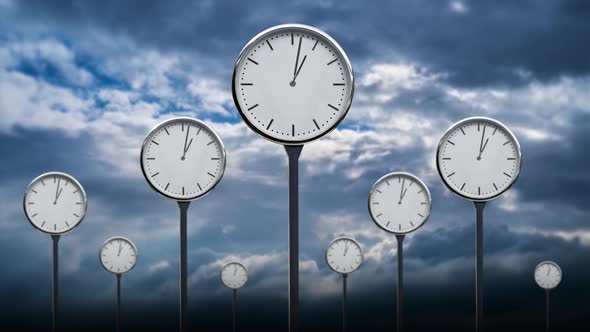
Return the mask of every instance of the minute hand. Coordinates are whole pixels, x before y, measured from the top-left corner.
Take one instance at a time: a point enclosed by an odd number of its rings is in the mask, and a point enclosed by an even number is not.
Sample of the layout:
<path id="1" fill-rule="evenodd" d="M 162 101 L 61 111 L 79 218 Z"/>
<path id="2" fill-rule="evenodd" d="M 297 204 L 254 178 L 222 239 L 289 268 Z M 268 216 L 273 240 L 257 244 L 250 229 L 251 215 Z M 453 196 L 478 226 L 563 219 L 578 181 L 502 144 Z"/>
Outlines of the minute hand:
<path id="1" fill-rule="evenodd" d="M 481 160 L 481 156 L 486 147 L 489 140 L 489 138 L 487 138 L 484 144 L 484 139 L 483 141 L 485 134 L 486 126 L 484 125 L 481 138 L 479 152 L 477 159 L 477 160 Z"/>

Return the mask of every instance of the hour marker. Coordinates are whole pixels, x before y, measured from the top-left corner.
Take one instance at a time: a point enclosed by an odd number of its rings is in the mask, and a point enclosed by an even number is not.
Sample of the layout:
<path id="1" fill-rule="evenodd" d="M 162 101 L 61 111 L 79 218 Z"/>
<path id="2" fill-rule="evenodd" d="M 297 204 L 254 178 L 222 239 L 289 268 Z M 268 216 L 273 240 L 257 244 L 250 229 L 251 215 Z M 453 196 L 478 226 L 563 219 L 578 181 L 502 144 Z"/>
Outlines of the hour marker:
<path id="1" fill-rule="evenodd" d="M 334 106 L 330 104 L 328 104 L 328 106 L 337 111 L 339 111 L 337 110 L 339 109 Z"/>
<path id="2" fill-rule="evenodd" d="M 74 216 L 78 218 L 79 218 L 79 215 L 75 213 L 73 213 Z"/>
<path id="3" fill-rule="evenodd" d="M 422 192 L 423 190 L 422 189 L 417 192 L 418 194 Z"/>
<path id="4" fill-rule="evenodd" d="M 69 227 L 70 227 L 69 223 L 66 221 L 65 222 L 68 228 Z"/>
<path id="5" fill-rule="evenodd" d="M 498 129 L 499 128 L 495 128 L 492 134 L 493 136 L 495 133 Z"/>
<path id="6" fill-rule="evenodd" d="M 292 124 L 292 136 L 295 136 L 295 126 L 296 125 Z"/>
<path id="7" fill-rule="evenodd" d="M 78 189 L 77 189 L 73 192 L 72 193 L 74 194 L 78 192 L 80 190 Z"/>
<path id="8" fill-rule="evenodd" d="M 378 217 L 382 215 L 382 213 L 381 213 L 376 216 L 377 217 Z"/>
<path id="9" fill-rule="evenodd" d="M 510 140 L 506 142 L 503 144 L 503 146 L 509 144 L 510 142 Z"/>
<path id="10" fill-rule="evenodd" d="M 148 157 L 147 160 L 155 160 L 155 158 L 153 157 Z"/>
<path id="11" fill-rule="evenodd" d="M 184 131 L 184 123 L 181 123 L 181 131 Z"/>
<path id="12" fill-rule="evenodd" d="M 211 160 L 220 160 L 220 158 L 218 157 L 212 157 Z"/>
<path id="13" fill-rule="evenodd" d="M 417 215 L 423 218 L 424 216 L 422 214 L 418 213 Z"/>
<path id="14" fill-rule="evenodd" d="M 165 190 L 167 190 L 170 184 L 171 183 L 167 183 L 167 184 L 164 189 Z"/>
<path id="15" fill-rule="evenodd" d="M 208 146 L 214 143 L 214 139 L 213 141 L 210 142 L 206 145 Z"/>
<path id="16" fill-rule="evenodd" d="M 164 128 L 164 129 L 168 136 L 169 135 L 170 135 L 168 130 L 166 129 L 168 128 Z"/>
<path id="17" fill-rule="evenodd" d="M 211 177 L 215 177 L 215 175 L 209 172 L 207 174 L 211 176 Z"/>
<path id="18" fill-rule="evenodd" d="M 451 158 L 449 157 L 444 157 L 441 159 L 446 160 L 451 160 Z"/>
<path id="19" fill-rule="evenodd" d="M 253 83 L 241 83 L 241 86 L 253 86 Z"/>
<path id="20" fill-rule="evenodd" d="M 463 190 L 466 184 L 467 183 L 463 183 L 463 184 L 460 189 L 461 190 Z"/>
<path id="21" fill-rule="evenodd" d="M 41 180 L 42 185 L 45 186 L 45 184 L 43 180 Z"/>
<path id="22" fill-rule="evenodd" d="M 412 221 L 410 221 L 411 226 L 414 227 L 414 225 Z"/>
<path id="23" fill-rule="evenodd" d="M 465 134 L 465 133 L 463 129 L 464 128 L 460 128 L 461 131 L 464 136 Z"/>
<path id="24" fill-rule="evenodd" d="M 30 205 L 36 204 L 33 202 L 28 202 L 29 206 Z"/>
<path id="25" fill-rule="evenodd" d="M 266 40 L 267 45 L 268 45 L 272 52 L 274 50 L 272 46 L 268 40 Z"/>
<path id="26" fill-rule="evenodd" d="M 505 172 L 502 173 L 508 177 L 511 177 L 511 175 Z"/>
<path id="27" fill-rule="evenodd" d="M 515 160 L 515 158 L 514 157 L 511 157 L 507 158 L 507 160 Z"/>
<path id="28" fill-rule="evenodd" d="M 480 124 L 478 121 L 477 126 L 477 130 L 480 131 Z"/>
<path id="29" fill-rule="evenodd" d="M 34 193 L 39 193 L 33 189 L 30 190 Z"/>
<path id="30" fill-rule="evenodd" d="M 42 228 L 45 224 L 46 222 L 47 221 L 43 221 L 41 225 Z"/>
<path id="31" fill-rule="evenodd" d="M 152 178 L 158 175 L 160 173 L 158 172 L 154 173 L 156 174 L 151 175 Z"/>
<path id="32" fill-rule="evenodd" d="M 427 205 L 427 202 L 422 202 L 419 204 L 423 205 Z"/>
<path id="33" fill-rule="evenodd" d="M 291 45 L 294 45 L 294 36 L 292 31 L 291 34 Z"/>
<path id="34" fill-rule="evenodd" d="M 249 111 L 259 106 L 259 104 L 256 104 L 254 105 L 249 108 L 248 107 L 248 111 Z"/>
<path id="35" fill-rule="evenodd" d="M 199 135 L 200 132 L 202 128 L 199 127 L 195 135 L 195 136 Z"/>
<path id="36" fill-rule="evenodd" d="M 481 195 L 481 191 L 479 186 L 478 189 L 478 195 Z"/>
<path id="37" fill-rule="evenodd" d="M 401 224 L 398 224 L 398 229 L 401 230 Z"/>
<path id="38" fill-rule="evenodd" d="M 199 183 L 197 183 L 197 185 L 200 191 L 202 191 L 202 189 Z"/>
<path id="39" fill-rule="evenodd" d="M 34 217 L 39 214 L 37 213 L 34 214 L 30 217 Z"/>
<path id="40" fill-rule="evenodd" d="M 151 140 L 151 142 L 157 145 L 159 145 L 159 143 L 155 142 L 157 141 Z"/>
<path id="41" fill-rule="evenodd" d="M 328 65 L 328 66 L 337 61 L 338 59 L 337 58 L 333 60 L 326 64 Z"/>
<path id="42" fill-rule="evenodd" d="M 455 173 L 456 172 L 452 172 L 452 173 L 447 175 L 447 177 L 450 177 L 454 175 Z"/>
<path id="43" fill-rule="evenodd" d="M 371 204 L 377 205 L 380 203 L 378 202 L 374 202 Z"/>
<path id="44" fill-rule="evenodd" d="M 380 190 L 376 189 L 376 190 L 378 193 L 382 193 Z"/>
<path id="45" fill-rule="evenodd" d="M 58 225 L 54 224 L 54 230 L 56 230 L 56 226 Z"/>
<path id="46" fill-rule="evenodd" d="M 79 205 L 83 204 L 83 202 L 76 202 L 77 205 Z"/>
<path id="47" fill-rule="evenodd" d="M 272 124 L 274 120 L 275 119 L 271 119 L 266 128 L 267 129 L 269 129 Z"/>
<path id="48" fill-rule="evenodd" d="M 314 118 L 313 121 L 317 129 L 320 130 L 320 128 L 318 124 Z"/>
<path id="49" fill-rule="evenodd" d="M 455 145 L 455 143 L 449 140 L 447 140 L 447 142 L 453 145 Z"/>
<path id="50" fill-rule="evenodd" d="M 345 83 L 333 83 L 333 86 L 345 86 Z"/>
<path id="51" fill-rule="evenodd" d="M 494 182 L 493 185 L 496 191 L 497 189 L 498 191 L 498 188 Z"/>
<path id="52" fill-rule="evenodd" d="M 247 58 L 248 60 L 257 65 L 259 65 L 257 64 L 259 63 L 254 60 L 250 58 Z"/>
<path id="53" fill-rule="evenodd" d="M 182 190 L 182 195 L 186 194 L 185 193 L 185 189 L 183 185 Z"/>

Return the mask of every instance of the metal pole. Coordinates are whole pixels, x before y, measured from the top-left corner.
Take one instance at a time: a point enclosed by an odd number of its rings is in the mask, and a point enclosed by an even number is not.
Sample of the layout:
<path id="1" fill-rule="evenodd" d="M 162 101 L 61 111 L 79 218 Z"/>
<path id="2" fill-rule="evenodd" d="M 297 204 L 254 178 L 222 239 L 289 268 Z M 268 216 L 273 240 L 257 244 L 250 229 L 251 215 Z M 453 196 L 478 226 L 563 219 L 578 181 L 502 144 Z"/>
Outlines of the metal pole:
<path id="1" fill-rule="evenodd" d="M 402 331 L 403 321 L 403 241 L 406 237 L 403 235 L 396 235 L 397 243 L 397 331 L 400 332 Z"/>
<path id="2" fill-rule="evenodd" d="M 299 157 L 302 151 L 303 145 L 298 145 L 294 146 L 284 146 L 289 159 L 289 200 L 288 252 L 289 259 L 288 263 L 289 267 L 288 273 L 289 285 L 289 318 L 288 323 L 290 332 L 297 332 L 299 329 L 299 248 L 298 225 L 298 200 L 299 196 L 298 183 L 298 165 Z"/>
<path id="3" fill-rule="evenodd" d="M 550 290 L 546 290 L 546 329 L 545 327 L 546 332 L 549 332 L 550 330 Z"/>
<path id="4" fill-rule="evenodd" d="M 187 298 L 188 294 L 187 287 L 187 212 L 190 202 L 183 202 L 179 201 L 178 205 L 180 209 L 180 331 L 183 332 L 187 331 Z"/>
<path id="5" fill-rule="evenodd" d="M 347 280 L 348 274 L 344 274 L 342 275 L 343 279 L 343 283 L 342 312 L 342 331 L 345 332 L 347 331 Z"/>
<path id="6" fill-rule="evenodd" d="M 120 303 L 121 289 L 121 274 L 116 274 L 116 331 L 118 332 L 122 329 L 120 329 L 121 315 L 121 311 L 120 307 L 121 307 Z"/>
<path id="7" fill-rule="evenodd" d="M 52 241 L 53 267 L 53 279 L 52 310 L 52 331 L 57 332 L 58 330 L 59 301 L 59 296 L 58 267 L 59 258 L 58 253 L 58 246 L 60 235 L 51 235 Z"/>
<path id="8" fill-rule="evenodd" d="M 475 321 L 476 331 L 484 331 L 483 324 L 483 211 L 485 206 L 485 202 L 473 202 L 476 212 L 476 283 L 476 319 Z"/>
<path id="9" fill-rule="evenodd" d="M 235 332 L 236 332 L 236 324 L 237 298 L 237 291 L 238 290 L 234 289 L 232 291 L 232 331 Z"/>

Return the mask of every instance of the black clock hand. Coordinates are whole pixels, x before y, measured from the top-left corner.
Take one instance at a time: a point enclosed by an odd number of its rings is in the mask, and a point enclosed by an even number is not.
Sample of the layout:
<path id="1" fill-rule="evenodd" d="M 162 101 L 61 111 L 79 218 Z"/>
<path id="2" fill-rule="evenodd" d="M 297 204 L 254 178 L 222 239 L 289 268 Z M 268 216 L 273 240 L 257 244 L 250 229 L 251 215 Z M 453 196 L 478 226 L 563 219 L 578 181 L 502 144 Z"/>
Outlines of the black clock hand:
<path id="1" fill-rule="evenodd" d="M 122 243 L 120 240 L 119 245 L 119 247 L 117 256 L 120 256 L 120 254 L 122 250 Z"/>
<path id="2" fill-rule="evenodd" d="M 60 180 L 62 179 L 58 179 L 58 182 L 56 188 L 55 198 L 53 203 L 54 205 L 56 204 L 60 194 L 61 194 L 61 191 L 59 191 L 60 184 Z"/>
<path id="3" fill-rule="evenodd" d="M 486 140 L 484 144 L 484 139 L 486 127 L 485 123 L 484 125 L 480 143 L 479 154 L 477 158 L 477 160 L 481 160 L 481 155 L 485 149 L 489 140 L 489 138 L 487 139 Z"/>
<path id="4" fill-rule="evenodd" d="M 405 193 L 407 190 L 408 189 L 404 190 L 405 184 L 405 179 L 403 179 L 402 182 L 402 186 L 400 190 L 400 198 L 398 202 L 398 204 L 401 204 L 402 200 L 405 195 Z"/>
<path id="5" fill-rule="evenodd" d="M 237 266 L 234 265 L 234 275 L 236 275 L 237 271 Z"/>
<path id="6" fill-rule="evenodd" d="M 293 80 L 294 82 L 296 78 L 299 74 L 299 72 L 300 72 L 307 57 L 307 55 L 305 55 L 300 65 L 299 66 L 298 70 L 297 70 L 294 78 Z"/>
<path id="7" fill-rule="evenodd" d="M 551 268 L 550 267 L 549 265 L 547 271 L 547 276 L 549 276 Z"/>
<path id="8" fill-rule="evenodd" d="M 295 81 L 297 76 L 298 76 L 299 71 L 305 60 L 306 56 L 304 58 L 301 64 L 301 67 L 299 64 L 299 60 L 300 52 L 302 41 L 302 36 L 301 36 L 299 41 L 295 64 L 294 68 L 293 77 L 292 81 L 290 82 L 290 86 L 294 87 L 296 85 Z"/>
<path id="9" fill-rule="evenodd" d="M 344 255 L 345 257 L 349 248 L 349 243 L 346 243 L 345 246 Z"/>
<path id="10" fill-rule="evenodd" d="M 187 146 L 188 137 L 190 128 L 190 124 L 188 127 L 187 125 L 187 130 L 185 138 L 183 150 L 183 154 L 181 158 L 181 160 L 185 160 L 185 156 L 188 149 Z M 191 138 L 191 142 L 192 144 L 192 140 Z"/>

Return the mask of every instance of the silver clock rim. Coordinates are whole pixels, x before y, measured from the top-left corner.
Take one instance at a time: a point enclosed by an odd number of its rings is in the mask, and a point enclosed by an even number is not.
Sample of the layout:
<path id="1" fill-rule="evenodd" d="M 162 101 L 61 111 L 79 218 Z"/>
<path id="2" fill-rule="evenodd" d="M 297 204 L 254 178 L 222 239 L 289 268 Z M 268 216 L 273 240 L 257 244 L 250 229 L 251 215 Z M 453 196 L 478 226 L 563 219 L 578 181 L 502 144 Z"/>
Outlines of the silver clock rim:
<path id="1" fill-rule="evenodd" d="M 243 287 L 248 283 L 249 279 L 249 274 L 248 270 L 244 265 L 239 262 L 235 261 L 231 261 L 223 266 L 219 273 L 219 277 L 222 284 L 224 286 L 227 288 L 233 289 L 235 290 L 239 289 Z M 222 278 L 222 274 L 226 267 L 227 267 L 234 264 L 236 264 L 241 266 L 246 272 L 246 280 L 243 285 L 237 288 L 231 287 L 225 284 Z"/>
<path id="2" fill-rule="evenodd" d="M 103 245 L 101 247 L 98 252 L 98 258 L 101 265 L 106 271 L 112 273 L 116 275 L 121 275 L 130 271 L 136 266 L 139 256 L 139 254 L 137 248 L 133 242 L 129 239 L 127 237 L 119 236 L 113 236 L 104 241 Z M 135 252 L 135 256 L 136 258 L 134 263 L 127 271 L 121 272 L 120 273 L 114 272 L 106 268 L 106 267 L 102 261 L 101 257 L 101 253 L 107 243 L 113 240 L 117 240 L 118 239 L 125 241 L 130 244 L 133 248 Z"/>
<path id="3" fill-rule="evenodd" d="M 26 189 L 24 193 L 23 200 L 23 209 L 26 217 L 29 222 L 33 227 L 42 232 L 46 234 L 53 235 L 60 235 L 65 234 L 71 231 L 80 225 L 84 219 L 87 211 L 87 198 L 86 193 L 82 185 L 72 176 L 66 173 L 55 171 L 50 171 L 42 174 L 34 178 L 29 184 Z M 32 188 L 33 184 L 42 178 L 53 175 L 61 176 L 67 178 L 74 183 L 79 187 L 83 197 L 84 203 L 83 205 L 84 207 L 82 214 L 79 221 L 72 227 L 65 231 L 52 232 L 43 229 L 37 226 L 31 219 L 26 208 L 26 198 Z"/>
<path id="4" fill-rule="evenodd" d="M 215 188 L 223 177 L 226 165 L 226 152 L 224 144 L 220 137 L 214 129 L 203 121 L 195 118 L 181 116 L 179 117 L 174 117 L 163 121 L 158 124 L 148 133 L 143 141 L 139 157 L 142 174 L 152 189 L 164 197 L 180 202 L 186 202 L 193 201 L 205 196 Z M 161 191 L 150 182 L 143 163 L 143 154 L 152 134 L 156 132 L 170 123 L 178 121 L 187 121 L 195 123 L 208 129 L 209 131 L 219 143 L 221 148 L 221 160 L 220 175 L 213 185 L 207 190 L 197 195 L 186 198 L 180 198 L 169 195 Z"/>
<path id="5" fill-rule="evenodd" d="M 389 233 L 397 235 L 405 235 L 413 232 L 417 230 L 422 227 L 428 220 L 431 214 L 432 206 L 432 201 L 431 194 L 429 189 L 423 181 L 412 173 L 400 171 L 396 171 L 387 174 L 381 177 L 374 183 L 369 192 L 368 199 L 368 208 L 371 218 L 376 225 L 383 230 Z M 385 179 L 395 175 L 401 175 L 409 177 L 413 179 L 421 185 L 425 189 L 427 196 L 429 204 L 428 214 L 425 217 L 424 221 L 417 227 L 412 230 L 404 232 L 396 231 L 392 231 L 381 226 L 377 221 L 371 210 L 371 198 L 373 194 L 376 189 L 377 185 Z"/>
<path id="6" fill-rule="evenodd" d="M 302 24 L 288 23 L 274 26 L 266 29 L 254 36 L 241 50 L 234 66 L 232 77 L 232 94 L 235 106 L 247 126 L 256 133 L 266 139 L 274 143 L 284 145 L 302 145 L 320 139 L 334 130 L 344 119 L 348 113 L 352 104 L 354 93 L 354 75 L 351 63 L 343 49 L 333 38 L 323 31 L 312 26 Z M 238 74 L 238 69 L 239 65 L 250 47 L 257 43 L 267 35 L 281 30 L 300 30 L 319 35 L 329 42 L 334 49 L 339 52 L 346 66 L 346 73 L 349 75 L 351 84 L 350 95 L 342 109 L 343 111 L 339 119 L 329 128 L 325 132 L 313 137 L 306 139 L 293 141 L 283 140 L 270 136 L 259 129 L 248 119 L 240 106 L 235 86 Z"/>
<path id="7" fill-rule="evenodd" d="M 330 242 L 326 248 L 325 255 L 325 257 L 326 263 L 331 270 L 335 272 L 343 275 L 347 275 L 359 269 L 360 267 L 364 262 L 364 254 L 362 250 L 362 247 L 358 241 L 354 238 L 353 237 L 344 235 L 345 236 L 339 236 L 334 239 Z M 354 269 L 346 273 L 341 272 L 334 269 L 329 262 L 328 257 L 328 249 L 332 246 L 330 245 L 340 240 L 349 240 L 353 242 L 360 248 L 361 260 L 360 264 Z"/>
<path id="8" fill-rule="evenodd" d="M 533 272 L 533 277 L 535 280 L 535 282 L 539 287 L 544 289 L 547 290 L 551 290 L 556 288 L 560 285 L 563 278 L 563 274 L 561 269 L 559 265 L 553 261 L 547 260 L 548 261 L 543 261 L 538 264 L 537 265 L 534 270 L 535 273 L 537 270 L 541 265 L 548 264 L 555 266 L 559 271 L 561 277 L 557 285 L 553 287 L 549 288 L 546 288 L 538 284 L 537 280 L 534 278 L 534 273 Z"/>
<path id="9" fill-rule="evenodd" d="M 520 143 L 516 137 L 510 129 L 500 121 L 484 116 L 477 116 L 465 118 L 457 122 L 447 129 L 441 138 L 438 144 L 436 154 L 436 166 L 439 176 L 447 188 L 452 192 L 464 199 L 474 202 L 485 202 L 493 200 L 509 190 L 517 180 L 520 174 L 522 163 L 522 155 Z M 476 198 L 465 195 L 455 190 L 445 179 L 441 171 L 439 161 L 440 149 L 447 136 L 454 131 L 454 130 L 468 122 L 476 121 L 478 120 L 483 122 L 487 121 L 503 129 L 510 137 L 510 139 L 514 141 L 517 151 L 517 161 L 518 165 L 516 169 L 516 173 L 508 186 L 496 194 L 487 198 Z"/>

